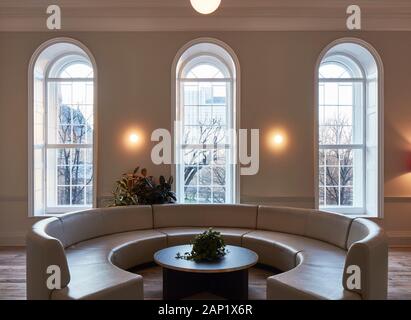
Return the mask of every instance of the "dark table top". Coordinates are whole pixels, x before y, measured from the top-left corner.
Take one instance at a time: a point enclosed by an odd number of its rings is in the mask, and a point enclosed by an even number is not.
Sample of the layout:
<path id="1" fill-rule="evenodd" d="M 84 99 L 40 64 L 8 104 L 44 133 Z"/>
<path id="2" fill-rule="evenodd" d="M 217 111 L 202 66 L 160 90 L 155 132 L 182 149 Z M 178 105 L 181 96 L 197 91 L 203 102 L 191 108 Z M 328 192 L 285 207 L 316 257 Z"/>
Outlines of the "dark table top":
<path id="1" fill-rule="evenodd" d="M 216 261 L 210 262 L 205 261 L 197 262 L 191 260 L 179 259 L 176 258 L 177 253 L 183 254 L 187 252 L 191 252 L 192 246 L 190 245 L 182 245 L 167 248 L 157 251 L 154 256 L 154 261 L 159 265 L 165 268 L 184 272 L 205 273 L 219 273 L 239 271 L 250 268 L 258 262 L 258 255 L 254 252 L 248 249 L 241 247 L 228 245 L 225 249 L 229 251 L 226 256 Z"/>

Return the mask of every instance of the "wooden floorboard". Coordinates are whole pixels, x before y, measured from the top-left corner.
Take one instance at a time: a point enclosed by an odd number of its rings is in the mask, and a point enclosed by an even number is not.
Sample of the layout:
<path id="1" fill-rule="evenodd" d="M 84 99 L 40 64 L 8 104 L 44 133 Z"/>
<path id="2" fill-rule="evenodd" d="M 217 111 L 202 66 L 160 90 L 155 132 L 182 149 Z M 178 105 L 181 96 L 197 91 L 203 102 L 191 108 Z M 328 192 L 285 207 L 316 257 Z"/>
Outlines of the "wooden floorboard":
<path id="1" fill-rule="evenodd" d="M 25 249 L 21 247 L 0 247 L 0 300 L 17 300 L 26 299 L 26 290 Z M 389 279 L 388 298 L 397 300 L 402 299 L 407 300 L 411 300 L 411 249 L 404 249 L 390 249 L 389 258 Z M 148 266 L 138 272 L 144 277 L 144 286 L 146 298 L 152 300 L 161 299 L 162 293 L 162 277 L 161 268 L 157 266 Z M 251 268 L 250 273 L 249 298 L 253 300 L 256 299 L 265 299 L 266 289 L 266 278 L 272 274 L 272 271 L 260 268 Z M 207 296 L 198 295 L 198 299 L 207 298 Z"/>

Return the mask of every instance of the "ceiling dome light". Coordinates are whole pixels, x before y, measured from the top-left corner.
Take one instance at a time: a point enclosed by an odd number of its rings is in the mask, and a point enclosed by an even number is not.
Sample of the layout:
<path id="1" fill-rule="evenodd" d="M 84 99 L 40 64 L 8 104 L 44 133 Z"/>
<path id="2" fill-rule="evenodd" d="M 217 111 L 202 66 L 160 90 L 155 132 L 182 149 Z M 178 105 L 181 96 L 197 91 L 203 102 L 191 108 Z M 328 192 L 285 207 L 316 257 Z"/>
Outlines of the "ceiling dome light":
<path id="1" fill-rule="evenodd" d="M 210 14 L 218 9 L 219 5 L 220 7 L 221 0 L 190 0 L 193 7 L 196 11 L 202 14 Z"/>

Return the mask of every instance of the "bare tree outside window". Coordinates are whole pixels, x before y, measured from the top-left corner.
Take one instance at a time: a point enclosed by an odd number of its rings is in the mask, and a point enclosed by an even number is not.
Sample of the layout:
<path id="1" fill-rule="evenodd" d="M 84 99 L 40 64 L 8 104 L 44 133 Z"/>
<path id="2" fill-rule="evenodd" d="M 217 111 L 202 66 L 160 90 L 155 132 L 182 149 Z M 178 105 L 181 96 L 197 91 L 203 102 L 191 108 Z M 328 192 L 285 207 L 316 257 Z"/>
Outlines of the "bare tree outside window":
<path id="1" fill-rule="evenodd" d="M 188 145 L 188 143 L 205 146 L 201 149 L 193 148 L 184 149 L 184 160 L 185 164 L 184 171 L 185 198 L 186 202 L 196 202 L 197 197 L 207 203 L 225 203 L 225 197 L 226 172 L 225 163 L 225 149 L 217 146 L 224 143 L 225 139 L 225 128 L 220 119 L 210 119 L 205 121 L 200 121 L 197 127 L 198 131 L 198 141 L 193 141 L 193 134 L 189 129 L 185 131 L 184 140 L 184 144 Z M 213 148 L 206 147 L 211 145 Z"/>
<path id="2" fill-rule="evenodd" d="M 326 149 L 320 147 L 320 192 L 325 192 L 325 197 L 328 205 L 353 206 L 353 151 L 350 149 Z M 347 118 L 341 117 L 340 119 L 336 119 L 323 123 L 320 129 L 320 145 L 331 145 L 337 142 L 340 144 L 349 145 L 352 141 L 352 127 Z M 322 203 L 325 201 L 323 196 Z"/>
<path id="3" fill-rule="evenodd" d="M 92 161 L 92 153 L 86 149 L 78 148 L 62 148 L 57 151 L 58 162 L 57 160 L 57 171 L 58 181 L 57 185 L 58 193 L 58 205 L 83 205 L 87 203 L 91 203 L 90 190 L 93 178 Z M 68 144 L 72 143 L 81 144 L 87 143 L 87 135 L 91 136 L 92 128 L 78 106 L 73 108 L 67 105 L 60 105 L 58 139 L 61 144 Z"/>

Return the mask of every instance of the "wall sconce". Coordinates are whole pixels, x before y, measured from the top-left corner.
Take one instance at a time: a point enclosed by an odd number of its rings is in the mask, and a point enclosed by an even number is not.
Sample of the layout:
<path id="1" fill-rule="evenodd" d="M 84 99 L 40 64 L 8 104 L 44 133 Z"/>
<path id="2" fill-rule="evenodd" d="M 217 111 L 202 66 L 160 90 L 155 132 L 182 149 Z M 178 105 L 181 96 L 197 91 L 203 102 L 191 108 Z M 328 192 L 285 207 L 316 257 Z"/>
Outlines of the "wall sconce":
<path id="1" fill-rule="evenodd" d="M 210 14 L 217 10 L 221 3 L 221 0 L 190 0 L 191 2 L 191 4 L 196 11 L 202 14 Z"/>
<path id="2" fill-rule="evenodd" d="M 269 134 L 268 139 L 268 144 L 270 148 L 277 151 L 282 149 L 285 148 L 285 147 L 287 143 L 286 135 L 281 131 L 277 130 L 274 130 Z"/>
<path id="3" fill-rule="evenodd" d="M 135 150 L 139 148 L 142 144 L 144 139 L 144 137 L 140 130 L 131 128 L 132 129 L 130 129 L 124 133 L 123 140 L 123 144 L 125 148 L 131 150 Z"/>
<path id="4" fill-rule="evenodd" d="M 129 142 L 132 144 L 137 144 L 139 142 L 140 138 L 140 136 L 136 133 L 131 133 L 129 136 Z"/>
<path id="5" fill-rule="evenodd" d="M 277 134 L 279 133 L 272 135 L 272 140 L 275 145 L 280 145 L 284 143 L 284 136 L 281 134 Z"/>

